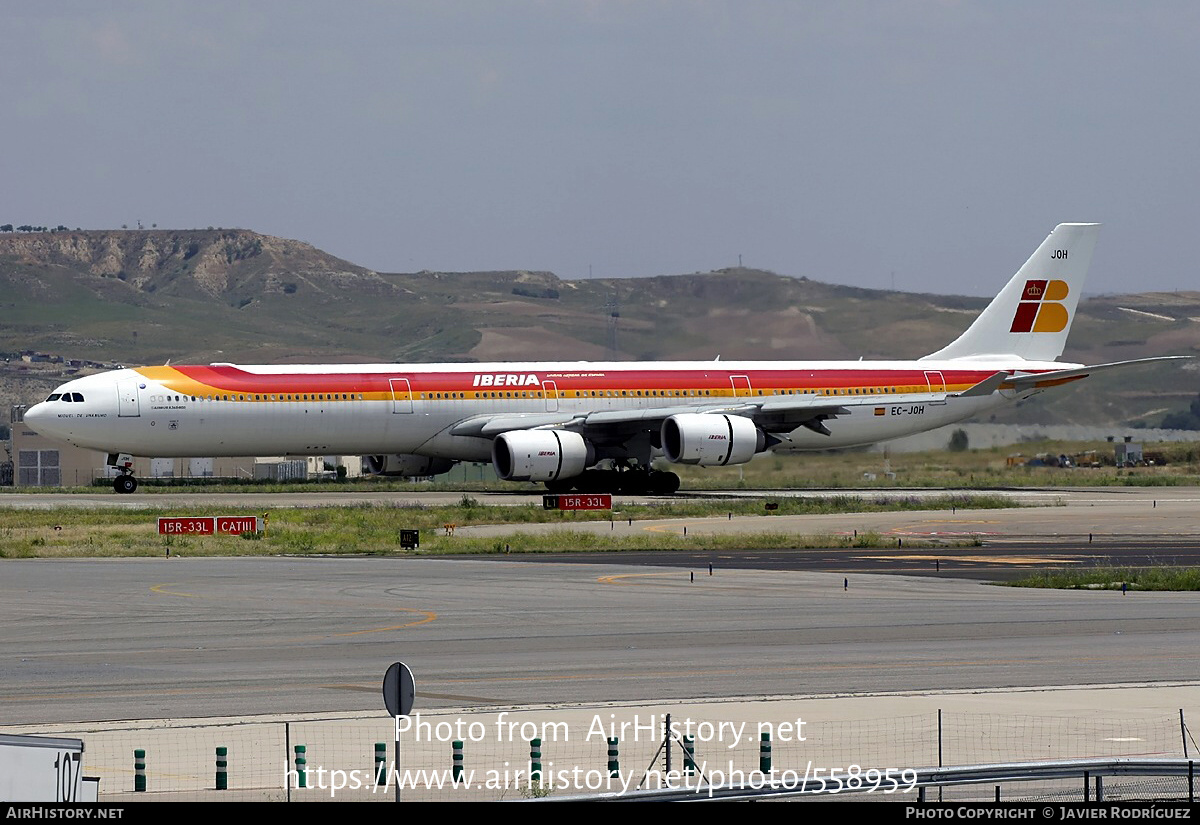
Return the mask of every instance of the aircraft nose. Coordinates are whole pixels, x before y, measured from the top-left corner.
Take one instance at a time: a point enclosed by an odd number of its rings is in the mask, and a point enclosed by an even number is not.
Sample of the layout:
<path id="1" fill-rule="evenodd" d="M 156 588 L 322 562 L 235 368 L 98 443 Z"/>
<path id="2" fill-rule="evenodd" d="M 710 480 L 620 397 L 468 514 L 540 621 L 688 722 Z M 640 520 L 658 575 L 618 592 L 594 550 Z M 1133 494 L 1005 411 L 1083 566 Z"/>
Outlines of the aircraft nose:
<path id="1" fill-rule="evenodd" d="M 39 423 L 46 420 L 45 402 L 36 404 L 25 411 L 22 417 L 23 422 L 28 426 L 35 431 L 39 431 Z"/>

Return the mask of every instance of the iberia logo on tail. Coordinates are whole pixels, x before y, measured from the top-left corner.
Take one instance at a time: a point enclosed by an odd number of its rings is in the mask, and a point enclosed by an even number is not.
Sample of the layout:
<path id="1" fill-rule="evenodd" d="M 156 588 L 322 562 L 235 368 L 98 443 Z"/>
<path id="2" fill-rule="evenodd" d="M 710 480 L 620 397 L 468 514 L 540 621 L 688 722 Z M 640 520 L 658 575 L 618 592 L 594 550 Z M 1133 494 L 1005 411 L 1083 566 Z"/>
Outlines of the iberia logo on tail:
<path id="1" fill-rule="evenodd" d="M 1069 319 L 1067 310 L 1061 301 L 1065 300 L 1069 292 L 1067 282 L 1060 280 L 1030 280 L 1026 283 L 1011 326 L 1010 333 L 1045 332 L 1056 333 L 1065 329 Z"/>

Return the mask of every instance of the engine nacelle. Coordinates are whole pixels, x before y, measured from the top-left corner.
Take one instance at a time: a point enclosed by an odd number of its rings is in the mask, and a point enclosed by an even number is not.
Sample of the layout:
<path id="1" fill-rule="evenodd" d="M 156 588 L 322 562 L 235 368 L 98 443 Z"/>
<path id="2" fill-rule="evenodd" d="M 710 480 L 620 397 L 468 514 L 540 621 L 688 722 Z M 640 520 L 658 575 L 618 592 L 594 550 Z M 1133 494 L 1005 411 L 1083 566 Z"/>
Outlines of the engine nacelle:
<path id="1" fill-rule="evenodd" d="M 429 457 L 410 454 L 391 454 L 393 455 L 364 456 L 364 470 L 368 473 L 374 475 L 408 477 L 419 477 L 435 475 L 447 472 L 457 463 L 451 459 Z"/>
<path id="2" fill-rule="evenodd" d="M 579 433 L 563 430 L 532 430 L 505 432 L 494 440 L 492 451 L 493 464 L 498 476 L 503 480 L 544 482 L 577 476 L 595 461 L 594 448 Z"/>
<path id="3" fill-rule="evenodd" d="M 749 461 L 754 454 L 766 448 L 767 436 L 749 419 L 742 416 L 723 414 L 679 414 L 666 418 L 660 430 L 662 449 L 670 462 L 705 466 L 737 465 Z"/>

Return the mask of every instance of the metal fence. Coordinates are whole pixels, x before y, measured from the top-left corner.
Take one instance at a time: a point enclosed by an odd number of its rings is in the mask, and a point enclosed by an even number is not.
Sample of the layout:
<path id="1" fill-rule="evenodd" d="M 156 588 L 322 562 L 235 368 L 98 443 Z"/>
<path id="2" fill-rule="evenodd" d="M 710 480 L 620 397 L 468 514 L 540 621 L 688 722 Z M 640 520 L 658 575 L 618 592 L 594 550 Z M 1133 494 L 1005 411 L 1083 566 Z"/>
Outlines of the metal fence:
<path id="1" fill-rule="evenodd" d="M 716 787 L 699 783 L 682 783 L 675 788 L 596 797 L 564 796 L 548 801 L 577 801 L 584 798 L 602 801 L 692 801 L 698 798 L 726 801 L 809 797 L 821 799 L 886 800 L 904 798 L 909 804 L 966 802 L 971 801 L 1050 803 L 1157 801 L 1196 801 L 1196 761 L 1189 759 L 1133 759 L 1117 758 L 925 768 L 908 771 L 894 783 L 871 770 L 856 773 L 846 781 L 840 780 L 835 788 L 826 778 L 739 782 Z"/>
<path id="2" fill-rule="evenodd" d="M 830 778 L 877 773 L 900 778 L 903 771 L 1013 763 L 1045 765 L 1066 760 L 1195 758 L 1196 748 L 1182 714 L 1131 718 L 1029 716 L 948 712 L 852 721 L 762 720 L 674 715 L 623 708 L 450 712 L 415 715 L 406 720 L 397 761 L 395 721 L 386 717 L 306 718 L 302 720 L 192 723 L 150 722 L 134 726 L 99 724 L 58 731 L 85 740 L 85 775 L 100 777 L 100 800 L 119 802 L 163 800 L 392 801 L 396 775 L 401 778 L 401 797 L 408 800 L 499 800 L 654 790 L 673 780 L 720 785 L 764 769 L 783 775 Z M 1026 799 L 1063 792 L 1080 799 L 1078 780 L 1005 778 L 1010 793 Z M 940 790 L 943 799 L 993 799 L 992 790 L 972 783 Z M 143 752 L 145 790 L 139 790 L 134 752 Z M 881 800 L 914 800 L 915 786 L 907 793 L 871 794 Z M 690 738 L 695 762 L 685 763 L 684 744 Z M 1168 793 L 1187 794 L 1181 779 Z M 218 748 L 227 772 L 218 778 Z M 455 742 L 462 743 L 456 769 Z"/>

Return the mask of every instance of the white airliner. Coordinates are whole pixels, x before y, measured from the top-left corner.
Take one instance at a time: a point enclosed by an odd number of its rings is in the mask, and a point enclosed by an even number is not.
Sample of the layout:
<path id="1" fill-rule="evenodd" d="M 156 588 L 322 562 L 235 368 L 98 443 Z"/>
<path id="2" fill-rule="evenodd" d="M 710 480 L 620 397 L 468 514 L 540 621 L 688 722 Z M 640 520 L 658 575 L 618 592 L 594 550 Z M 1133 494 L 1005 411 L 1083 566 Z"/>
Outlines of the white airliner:
<path id="1" fill-rule="evenodd" d="M 411 477 L 446 472 L 458 461 L 491 461 L 503 480 L 544 482 L 552 491 L 584 490 L 672 493 L 680 486 L 677 474 L 650 468 L 652 459 L 703 466 L 736 465 L 781 443 L 798 449 L 825 449 L 867 444 L 937 428 L 1104 370 L 1164 359 L 1155 358 L 1091 366 L 1059 363 L 1097 237 L 1099 224 L 1059 224 L 965 333 L 942 350 L 915 361 L 796 362 L 508 363 L 395 365 L 240 366 L 229 364 L 124 369 L 71 380 L 25 413 L 24 422 L 42 435 L 109 453 L 117 493 L 135 491 L 131 456 L 162 457 L 360 454 L 377 473 Z"/>

